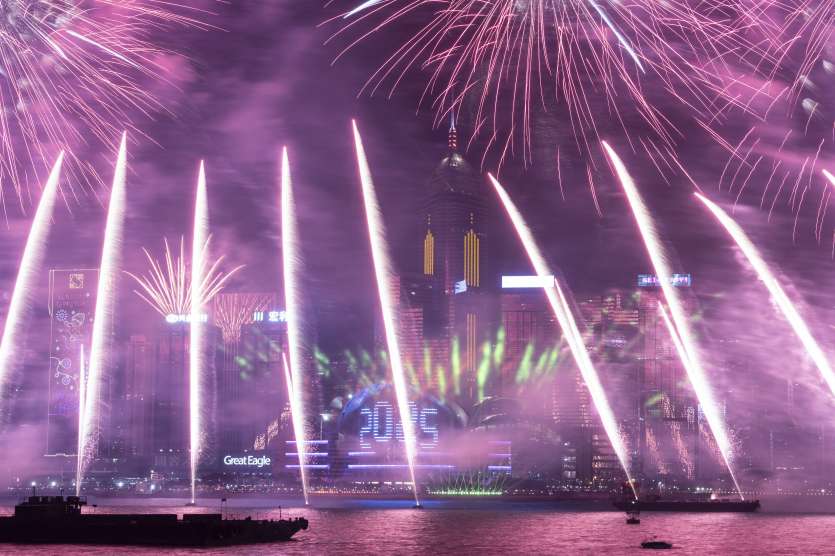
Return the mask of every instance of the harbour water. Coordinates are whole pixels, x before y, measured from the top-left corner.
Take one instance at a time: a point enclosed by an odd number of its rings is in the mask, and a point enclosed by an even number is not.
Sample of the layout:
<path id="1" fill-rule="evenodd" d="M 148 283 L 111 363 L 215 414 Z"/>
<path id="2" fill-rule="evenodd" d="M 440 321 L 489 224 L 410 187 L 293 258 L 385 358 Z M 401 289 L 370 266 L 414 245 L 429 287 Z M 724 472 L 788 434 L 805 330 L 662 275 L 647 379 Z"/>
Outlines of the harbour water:
<path id="1" fill-rule="evenodd" d="M 234 501 L 223 510 L 233 517 L 273 518 L 304 515 L 310 522 L 310 530 L 300 532 L 292 542 L 208 550 L 171 550 L 170 554 L 228 554 L 243 555 L 286 554 L 369 555 L 454 554 L 631 554 L 641 552 L 640 543 L 653 537 L 673 543 L 677 555 L 692 554 L 831 554 L 835 543 L 835 513 L 776 513 L 768 511 L 752 514 L 703 514 L 643 513 L 641 525 L 626 525 L 624 514 L 567 504 L 505 502 L 496 500 L 428 502 L 423 510 L 412 509 L 408 501 L 370 501 L 328 504 L 324 507 L 283 507 L 279 510 L 276 502 L 258 501 Z M 160 554 L 159 548 L 0 545 L 0 553 L 49 555 Z M 157 501 L 143 504 L 99 501 L 99 505 L 89 511 L 123 513 L 141 512 L 180 513 L 188 511 L 219 512 L 219 502 L 207 502 L 200 508 L 186 508 L 177 501 Z M 11 512 L 12 507 L 3 507 L 2 512 Z"/>

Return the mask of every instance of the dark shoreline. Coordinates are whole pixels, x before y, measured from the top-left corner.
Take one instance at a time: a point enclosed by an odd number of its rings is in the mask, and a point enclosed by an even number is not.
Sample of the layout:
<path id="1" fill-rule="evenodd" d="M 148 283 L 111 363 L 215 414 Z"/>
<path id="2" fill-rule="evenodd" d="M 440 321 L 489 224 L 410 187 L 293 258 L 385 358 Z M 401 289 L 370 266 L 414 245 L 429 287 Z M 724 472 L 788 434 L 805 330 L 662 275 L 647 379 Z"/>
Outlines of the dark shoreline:
<path id="1" fill-rule="evenodd" d="M 547 496 L 426 496 L 421 498 L 422 505 L 430 509 L 467 510 L 494 510 L 498 509 L 606 512 L 619 512 L 612 504 L 610 495 L 593 495 Z M 414 503 L 411 495 L 358 495 L 312 494 L 310 508 L 315 509 L 329 510 L 350 509 L 411 509 Z M 759 513 L 776 514 L 835 514 L 835 496 L 795 495 L 763 495 L 759 497 L 763 505 Z M 305 510 L 301 497 L 277 496 L 271 493 L 226 494 L 227 507 L 258 510 L 284 508 L 295 513 Z M 89 502 L 105 508 L 134 506 L 139 507 L 179 508 L 186 512 L 192 511 L 184 507 L 189 498 L 182 496 L 115 496 L 94 494 L 88 496 Z M 198 510 L 219 508 L 221 495 L 198 495 Z M 5 495 L 0 497 L 0 505 L 10 509 L 23 496 Z"/>

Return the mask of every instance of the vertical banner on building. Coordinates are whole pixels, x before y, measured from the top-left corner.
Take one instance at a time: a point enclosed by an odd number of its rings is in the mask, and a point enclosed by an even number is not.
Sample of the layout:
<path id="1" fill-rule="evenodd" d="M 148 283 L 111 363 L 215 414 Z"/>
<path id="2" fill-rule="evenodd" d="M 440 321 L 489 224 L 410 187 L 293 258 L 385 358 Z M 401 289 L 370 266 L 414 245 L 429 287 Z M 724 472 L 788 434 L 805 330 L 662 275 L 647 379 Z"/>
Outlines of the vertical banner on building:
<path id="1" fill-rule="evenodd" d="M 46 455 L 75 455 L 77 449 L 81 347 L 84 346 L 85 353 L 89 353 L 95 306 L 98 269 L 80 269 L 76 270 L 51 270 L 49 276 L 49 304 L 50 326 L 48 423 Z"/>

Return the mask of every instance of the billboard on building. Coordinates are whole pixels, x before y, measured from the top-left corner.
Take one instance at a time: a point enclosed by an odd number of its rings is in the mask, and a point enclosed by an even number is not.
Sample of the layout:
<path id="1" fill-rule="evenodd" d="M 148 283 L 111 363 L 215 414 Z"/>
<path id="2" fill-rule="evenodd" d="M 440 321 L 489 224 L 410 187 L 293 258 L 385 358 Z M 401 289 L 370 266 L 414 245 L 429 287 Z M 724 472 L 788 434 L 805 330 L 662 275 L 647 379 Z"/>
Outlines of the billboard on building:
<path id="1" fill-rule="evenodd" d="M 639 274 L 637 280 L 637 285 L 644 288 L 651 287 L 659 287 L 660 283 L 658 278 L 656 275 L 648 274 Z M 690 287 L 692 284 L 692 279 L 690 274 L 672 274 L 670 278 L 671 284 L 675 287 Z"/>
<path id="2" fill-rule="evenodd" d="M 502 289 L 535 288 L 550 288 L 555 287 L 556 281 L 555 277 L 553 275 L 541 276 L 536 275 L 532 276 L 502 276 Z"/>
<path id="3" fill-rule="evenodd" d="M 74 270 L 50 270 L 48 299 L 50 320 L 49 378 L 46 455 L 74 455 L 77 451 L 81 351 L 83 346 L 85 354 L 89 353 L 95 307 L 98 269 L 78 269 Z"/>

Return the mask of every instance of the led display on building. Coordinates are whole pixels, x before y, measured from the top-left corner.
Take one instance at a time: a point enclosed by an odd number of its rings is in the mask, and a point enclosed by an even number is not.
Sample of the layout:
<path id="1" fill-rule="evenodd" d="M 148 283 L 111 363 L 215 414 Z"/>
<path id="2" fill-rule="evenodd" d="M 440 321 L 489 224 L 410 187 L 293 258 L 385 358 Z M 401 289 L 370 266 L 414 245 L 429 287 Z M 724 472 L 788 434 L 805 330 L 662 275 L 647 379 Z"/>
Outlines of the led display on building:
<path id="1" fill-rule="evenodd" d="M 47 438 L 46 453 L 50 455 L 74 455 L 77 449 L 81 349 L 89 354 L 98 275 L 98 271 L 94 269 L 75 270 L 50 270 L 49 277 L 50 345 L 49 358 L 49 392 Z"/>
<path id="2" fill-rule="evenodd" d="M 502 276 L 502 280 L 501 285 L 502 289 L 536 288 L 551 288 L 555 286 L 556 282 L 554 275 L 542 276 L 534 275 L 536 276 Z"/>
<path id="3" fill-rule="evenodd" d="M 352 472 L 405 469 L 405 452 L 403 428 L 391 385 L 384 383 L 378 383 L 367 388 L 355 395 L 342 411 L 339 424 L 340 448 L 347 457 L 346 471 Z M 456 466 L 448 459 L 450 454 L 440 448 L 446 434 L 461 427 L 464 419 L 460 410 L 455 406 L 441 401 L 428 394 L 409 401 L 410 415 L 417 438 L 417 468 L 423 470 L 452 470 Z"/>
<path id="4" fill-rule="evenodd" d="M 637 280 L 638 287 L 659 287 L 660 284 L 657 276 L 649 274 L 639 274 Z M 692 279 L 690 274 L 673 274 L 670 279 L 671 284 L 675 287 L 690 287 L 692 284 Z"/>

